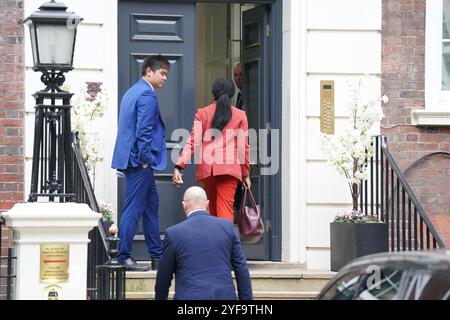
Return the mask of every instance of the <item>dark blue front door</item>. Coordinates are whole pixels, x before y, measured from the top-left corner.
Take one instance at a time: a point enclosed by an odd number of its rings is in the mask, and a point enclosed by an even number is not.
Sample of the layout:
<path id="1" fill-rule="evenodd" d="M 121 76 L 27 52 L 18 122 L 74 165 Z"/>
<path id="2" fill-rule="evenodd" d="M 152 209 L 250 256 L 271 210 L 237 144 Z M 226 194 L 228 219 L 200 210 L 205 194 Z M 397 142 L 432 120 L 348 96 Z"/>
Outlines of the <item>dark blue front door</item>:
<path id="1" fill-rule="evenodd" d="M 166 86 L 157 91 L 161 112 L 166 128 L 166 141 L 169 158 L 167 170 L 155 174 L 160 201 L 160 230 L 162 235 L 166 228 L 183 220 L 184 216 L 181 204 L 182 196 L 186 188 L 195 184 L 194 174 L 195 166 L 190 165 L 183 175 L 184 185 L 180 190 L 172 185 L 171 180 L 174 163 L 170 160 L 172 151 L 177 156 L 179 152 L 181 139 L 175 138 L 171 140 L 173 130 L 180 128 L 190 130 L 195 112 L 196 80 L 195 74 L 196 66 L 196 0 L 175 2 L 146 0 L 139 1 L 119 0 L 118 40 L 119 64 L 119 74 L 118 81 L 119 101 L 127 89 L 141 77 L 140 69 L 142 61 L 147 55 L 162 54 L 170 60 L 171 68 Z M 277 0 L 273 5 L 259 5 L 242 13 L 242 24 L 241 61 L 244 68 L 244 94 L 250 128 L 257 130 L 268 128 L 280 128 L 281 118 L 281 75 L 273 65 L 281 69 L 281 37 L 281 0 Z M 280 172 L 273 175 L 262 175 L 265 165 L 258 155 L 251 164 L 252 189 L 261 207 L 266 225 L 266 233 L 259 243 L 243 245 L 247 259 L 266 260 L 280 260 L 281 246 L 281 193 Z M 134 243 L 133 254 L 136 259 L 149 259 L 140 224 Z M 120 219 L 124 195 L 124 179 L 118 178 L 118 207 Z M 252 147 L 257 155 L 261 148 L 268 150 L 270 146 L 270 130 L 267 136 Z M 271 35 L 269 23 L 277 27 L 277 36 Z M 280 21 L 273 23 L 274 7 Z M 250 3 L 271 2 L 254 0 Z M 230 0 L 222 2 L 240 2 Z M 205 2 L 216 2 L 211 0 Z"/>
<path id="2" fill-rule="evenodd" d="M 184 215 L 181 205 L 182 196 L 186 188 L 194 184 L 193 165 L 184 174 L 184 187 L 179 189 L 174 187 L 171 181 L 173 166 L 170 156 L 174 149 L 178 155 L 180 141 L 171 141 L 172 132 L 178 128 L 185 128 L 190 130 L 195 109 L 195 3 L 176 3 L 136 1 L 128 1 L 120 0 L 118 6 L 119 18 L 118 22 L 119 46 L 118 68 L 119 72 L 118 83 L 119 101 L 128 88 L 141 78 L 141 65 L 144 58 L 149 55 L 160 54 L 168 58 L 171 64 L 168 80 L 162 89 L 156 90 L 163 120 L 166 127 L 166 143 L 169 157 L 167 168 L 164 172 L 154 172 L 160 201 L 159 213 L 161 234 L 168 227 L 175 224 L 184 219 Z M 136 259 L 149 259 L 142 232 L 142 225 L 140 224 L 134 243 L 133 254 Z M 119 177 L 118 198 L 119 222 L 121 214 L 124 195 L 124 179 Z"/>

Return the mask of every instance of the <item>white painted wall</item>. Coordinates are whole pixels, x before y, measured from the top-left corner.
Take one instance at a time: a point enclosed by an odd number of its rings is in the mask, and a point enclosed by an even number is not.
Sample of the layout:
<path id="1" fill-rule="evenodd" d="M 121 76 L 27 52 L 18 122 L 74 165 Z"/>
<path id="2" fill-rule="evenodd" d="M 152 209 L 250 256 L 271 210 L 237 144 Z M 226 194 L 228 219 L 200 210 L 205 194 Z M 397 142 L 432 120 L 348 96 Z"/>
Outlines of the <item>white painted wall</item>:
<path id="1" fill-rule="evenodd" d="M 74 11 L 84 19 L 78 28 L 74 57 L 74 70 L 66 74 L 66 81 L 70 86 L 70 92 L 78 93 L 80 88 L 86 88 L 85 82 L 102 82 L 109 94 L 109 102 L 103 117 L 104 131 L 103 161 L 99 162 L 96 167 L 95 191 L 98 198 L 112 203 L 116 208 L 116 196 L 117 190 L 115 173 L 110 167 L 112 154 L 117 127 L 117 4 L 115 0 L 63 0 L 69 11 Z M 32 70 L 33 64 L 31 46 L 28 27 L 25 29 L 25 64 L 26 68 L 25 81 L 25 128 L 26 132 L 25 139 L 25 153 L 26 157 L 25 176 L 25 197 L 29 195 L 31 175 L 31 162 L 33 150 L 34 124 L 34 108 L 35 102 L 32 95 L 35 91 L 43 89 L 43 85 L 40 81 L 40 74 Z M 39 7 L 45 0 L 24 0 L 25 17 L 27 17 Z"/>
<path id="2" fill-rule="evenodd" d="M 320 269 L 329 270 L 329 225 L 335 214 L 341 211 L 351 209 L 351 199 L 345 179 L 326 163 L 321 151 L 319 142 L 320 130 L 320 95 L 319 86 L 320 80 L 335 80 L 335 126 L 337 132 L 345 126 L 347 120 L 345 87 L 347 80 L 366 74 L 379 78 L 381 70 L 381 33 L 382 13 L 381 0 L 284 0 L 283 5 L 283 133 L 283 164 L 283 221 L 282 230 L 283 238 L 282 257 L 284 261 L 305 263 L 309 269 Z"/>
<path id="3" fill-rule="evenodd" d="M 282 261 L 306 263 L 309 269 L 329 269 L 329 223 L 337 211 L 351 208 L 351 199 L 346 187 L 345 180 L 326 164 L 319 147 L 319 80 L 335 80 L 335 99 L 336 131 L 345 125 L 345 96 L 343 88 L 348 80 L 367 73 L 378 78 L 381 68 L 381 0 L 283 0 L 283 80 L 282 137 L 283 141 L 282 182 Z M 105 126 L 105 144 L 104 161 L 97 166 L 96 190 L 97 197 L 113 203 L 117 207 L 115 174 L 110 165 L 117 126 L 117 0 L 65 0 L 66 5 L 85 19 L 79 27 L 74 62 L 75 70 L 67 74 L 66 81 L 74 88 L 80 87 L 86 81 L 101 81 L 108 86 L 109 104 L 104 116 Z M 38 74 L 33 72 L 29 35 L 26 33 L 25 61 L 26 65 L 26 195 L 29 191 L 30 186 L 34 117 L 34 101 L 30 94 L 42 88 Z M 25 0 L 25 17 L 38 8 L 43 0 Z"/>

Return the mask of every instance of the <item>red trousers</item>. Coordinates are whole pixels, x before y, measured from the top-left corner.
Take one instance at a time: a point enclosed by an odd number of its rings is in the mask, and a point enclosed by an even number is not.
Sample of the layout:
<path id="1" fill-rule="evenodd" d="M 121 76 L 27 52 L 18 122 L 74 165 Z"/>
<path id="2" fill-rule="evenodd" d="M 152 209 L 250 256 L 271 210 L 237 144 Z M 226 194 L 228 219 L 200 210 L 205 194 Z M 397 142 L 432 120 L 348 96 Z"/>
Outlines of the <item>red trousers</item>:
<path id="1" fill-rule="evenodd" d="M 233 207 L 235 194 L 237 186 L 239 180 L 231 175 L 220 175 L 218 176 L 210 176 L 202 180 L 208 197 L 210 214 L 217 217 L 224 218 L 230 220 L 233 224 L 234 220 Z"/>

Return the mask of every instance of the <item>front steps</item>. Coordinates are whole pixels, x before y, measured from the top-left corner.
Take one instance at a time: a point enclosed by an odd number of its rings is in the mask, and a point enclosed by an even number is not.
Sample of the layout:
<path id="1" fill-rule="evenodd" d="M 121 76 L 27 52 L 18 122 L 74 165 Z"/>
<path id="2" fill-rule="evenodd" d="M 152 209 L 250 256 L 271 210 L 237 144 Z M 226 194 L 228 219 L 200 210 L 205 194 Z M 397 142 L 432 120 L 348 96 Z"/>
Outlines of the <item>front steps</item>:
<path id="1" fill-rule="evenodd" d="M 248 264 L 252 283 L 254 298 L 264 300 L 287 300 L 291 299 L 300 300 L 306 300 L 315 299 L 317 295 L 329 280 L 334 276 L 335 272 L 307 270 L 302 264 L 294 264 L 279 262 L 255 261 L 249 261 Z M 145 272 L 127 272 L 126 277 L 126 299 L 134 299 L 145 300 L 154 299 L 154 288 L 156 275 L 156 271 L 149 271 Z M 174 279 L 169 294 L 169 299 L 173 298 Z"/>

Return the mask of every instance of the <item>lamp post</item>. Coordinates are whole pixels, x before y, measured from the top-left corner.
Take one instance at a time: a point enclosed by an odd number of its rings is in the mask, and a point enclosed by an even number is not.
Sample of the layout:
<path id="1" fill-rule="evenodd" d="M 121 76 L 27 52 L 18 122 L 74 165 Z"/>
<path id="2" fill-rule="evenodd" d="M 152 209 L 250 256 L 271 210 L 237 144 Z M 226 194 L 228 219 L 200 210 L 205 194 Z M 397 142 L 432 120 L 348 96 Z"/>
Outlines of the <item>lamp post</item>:
<path id="1" fill-rule="evenodd" d="M 60 88 L 65 80 L 64 73 L 73 69 L 73 58 L 77 27 L 83 18 L 74 13 L 66 11 L 67 7 L 62 3 L 58 3 L 53 0 L 41 5 L 38 11 L 34 12 L 23 22 L 29 26 L 33 53 L 34 71 L 42 72 L 41 81 L 46 85 L 45 89 L 36 92 L 33 96 L 36 100 L 35 127 L 32 168 L 31 191 L 29 197 L 29 202 L 35 202 L 40 197 L 47 197 L 49 201 L 54 201 L 58 197 L 60 202 L 73 201 L 75 196 L 73 188 L 73 163 L 71 147 L 71 119 L 70 114 L 71 110 L 70 100 L 73 94 Z"/>

